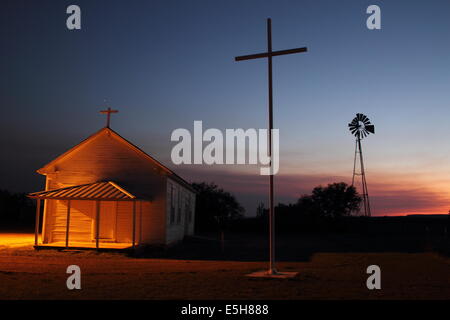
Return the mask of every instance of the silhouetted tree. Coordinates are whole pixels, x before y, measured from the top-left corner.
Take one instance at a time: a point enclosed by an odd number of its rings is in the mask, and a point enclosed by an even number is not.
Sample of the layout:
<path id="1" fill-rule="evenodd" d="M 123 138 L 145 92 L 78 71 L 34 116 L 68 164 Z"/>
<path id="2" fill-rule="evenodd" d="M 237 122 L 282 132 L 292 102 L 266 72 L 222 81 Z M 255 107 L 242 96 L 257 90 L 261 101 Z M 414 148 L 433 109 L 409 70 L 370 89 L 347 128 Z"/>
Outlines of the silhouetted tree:
<path id="1" fill-rule="evenodd" d="M 26 194 L 22 193 L 12 193 L 6 190 L 0 190 L 0 218 L 1 226 L 5 227 L 14 225 L 15 226 L 30 226 L 34 224 L 35 206 L 32 200 L 26 197 Z"/>
<path id="2" fill-rule="evenodd" d="M 208 183 L 202 182 L 200 183 L 193 183 L 192 185 L 198 193 L 196 199 L 195 222 L 197 231 L 210 231 L 216 229 L 223 231 L 227 226 L 232 221 L 243 217 L 244 209 L 238 202 L 232 194 L 223 190 L 213 183 Z"/>
<path id="3" fill-rule="evenodd" d="M 349 186 L 343 182 L 330 184 L 326 187 L 320 186 L 314 188 L 311 195 L 305 195 L 300 198 L 297 203 L 301 211 L 305 211 L 326 218 L 339 218 L 344 216 L 348 216 L 354 211 L 359 211 L 361 202 L 362 200 L 353 186 Z"/>

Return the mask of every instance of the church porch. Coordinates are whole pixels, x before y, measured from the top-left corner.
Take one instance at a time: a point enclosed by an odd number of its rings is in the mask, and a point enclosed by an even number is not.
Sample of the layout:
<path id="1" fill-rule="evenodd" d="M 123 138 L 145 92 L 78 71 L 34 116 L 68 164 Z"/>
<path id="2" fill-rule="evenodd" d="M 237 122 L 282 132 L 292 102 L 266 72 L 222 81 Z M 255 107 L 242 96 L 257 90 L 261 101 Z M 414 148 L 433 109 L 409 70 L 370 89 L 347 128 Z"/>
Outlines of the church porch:
<path id="1" fill-rule="evenodd" d="M 28 196 L 37 200 L 36 210 L 35 249 L 55 248 L 76 249 L 134 249 L 137 244 L 136 233 L 136 203 L 140 201 L 136 197 L 113 182 L 108 181 L 32 193 Z M 41 237 L 39 233 L 40 229 L 41 200 L 47 203 L 44 210 L 44 216 Z M 118 208 L 122 208 L 122 218 L 119 222 L 119 212 Z M 122 220 L 126 213 L 126 221 Z M 127 232 L 124 238 L 124 231 Z"/>

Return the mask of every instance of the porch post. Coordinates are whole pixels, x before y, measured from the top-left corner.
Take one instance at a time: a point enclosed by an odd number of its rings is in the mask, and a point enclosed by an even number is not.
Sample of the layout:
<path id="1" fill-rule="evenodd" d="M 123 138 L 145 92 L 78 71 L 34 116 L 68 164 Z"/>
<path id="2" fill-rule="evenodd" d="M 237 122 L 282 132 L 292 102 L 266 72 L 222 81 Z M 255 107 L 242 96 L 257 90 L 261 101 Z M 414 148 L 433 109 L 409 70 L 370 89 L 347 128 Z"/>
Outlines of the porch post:
<path id="1" fill-rule="evenodd" d="M 139 201 L 139 240 L 138 240 L 140 244 L 142 241 L 142 201 Z"/>
<path id="2" fill-rule="evenodd" d="M 135 239 L 136 223 L 136 202 L 137 201 L 133 200 L 133 231 L 132 240 L 132 244 L 133 250 L 135 247 Z"/>
<path id="3" fill-rule="evenodd" d="M 36 199 L 36 213 L 35 230 L 35 246 L 39 245 L 38 244 L 39 230 L 40 212 L 40 209 L 41 199 L 37 198 Z"/>
<path id="4" fill-rule="evenodd" d="M 96 203 L 96 249 L 99 249 L 99 237 L 100 219 L 100 201 L 97 200 Z"/>
<path id="5" fill-rule="evenodd" d="M 67 210 L 66 227 L 66 248 L 68 248 L 69 240 L 70 221 L 70 212 L 71 200 L 66 200 L 68 201 L 67 206 Z"/>

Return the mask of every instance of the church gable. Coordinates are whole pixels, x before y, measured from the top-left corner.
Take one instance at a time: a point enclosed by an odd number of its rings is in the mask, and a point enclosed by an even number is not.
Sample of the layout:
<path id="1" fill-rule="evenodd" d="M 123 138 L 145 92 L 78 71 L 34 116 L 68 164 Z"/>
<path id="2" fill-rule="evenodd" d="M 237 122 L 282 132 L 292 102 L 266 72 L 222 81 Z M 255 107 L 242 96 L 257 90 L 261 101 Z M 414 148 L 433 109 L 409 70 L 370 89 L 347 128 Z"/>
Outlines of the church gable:
<path id="1" fill-rule="evenodd" d="M 104 128 L 54 160 L 42 168 L 38 170 L 39 173 L 51 175 L 58 180 L 64 183 L 73 184 L 85 183 L 104 180 L 138 180 L 150 175 L 159 174 L 163 174 L 165 169 L 154 160 L 121 137 L 109 128 Z"/>

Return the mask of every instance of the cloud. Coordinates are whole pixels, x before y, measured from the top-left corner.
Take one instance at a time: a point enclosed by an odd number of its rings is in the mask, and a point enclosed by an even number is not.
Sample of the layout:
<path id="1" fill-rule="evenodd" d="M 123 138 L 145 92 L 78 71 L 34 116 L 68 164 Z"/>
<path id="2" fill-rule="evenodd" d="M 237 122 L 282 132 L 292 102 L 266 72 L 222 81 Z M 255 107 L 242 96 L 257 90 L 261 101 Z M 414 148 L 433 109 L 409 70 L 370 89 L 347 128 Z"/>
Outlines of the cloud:
<path id="1" fill-rule="evenodd" d="M 419 187 L 406 184 L 405 186 L 401 187 L 397 185 L 375 183 L 371 185 L 371 190 L 370 195 L 374 210 L 379 215 L 405 214 L 420 213 L 447 213 L 450 206 L 449 196 L 444 192 L 436 191 L 428 187 Z"/>
<path id="2" fill-rule="evenodd" d="M 396 176 L 391 174 L 387 177 L 380 174 L 373 174 L 368 184 L 371 204 L 373 215 L 400 215 L 416 213 L 446 213 L 450 207 L 450 198 L 448 193 L 433 189 L 430 181 L 424 184 L 425 177 L 404 174 Z M 249 216 L 254 215 L 257 204 L 261 201 L 267 203 L 268 193 L 268 177 L 246 171 L 230 170 L 225 167 L 219 170 L 206 166 L 190 167 L 177 167 L 177 172 L 190 181 L 199 181 L 214 182 L 224 189 L 233 193 L 246 209 Z M 274 177 L 275 195 L 275 202 L 293 202 L 304 194 L 309 194 L 314 187 L 335 182 L 342 182 L 350 183 L 351 176 L 319 174 L 279 174 Z"/>

